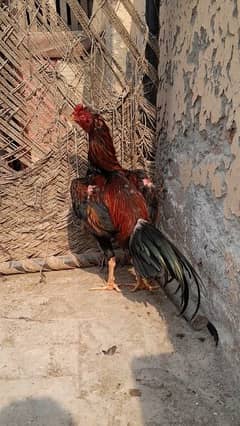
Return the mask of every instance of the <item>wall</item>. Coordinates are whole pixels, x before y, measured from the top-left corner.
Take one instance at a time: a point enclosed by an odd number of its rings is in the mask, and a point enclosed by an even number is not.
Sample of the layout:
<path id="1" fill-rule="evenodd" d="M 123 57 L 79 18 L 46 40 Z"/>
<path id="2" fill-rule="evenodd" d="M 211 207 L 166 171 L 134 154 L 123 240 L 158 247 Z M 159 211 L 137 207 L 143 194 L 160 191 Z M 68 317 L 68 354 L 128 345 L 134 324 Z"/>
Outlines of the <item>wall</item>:
<path id="1" fill-rule="evenodd" d="M 204 304 L 211 318 L 217 326 L 223 346 L 228 348 L 228 355 L 231 360 L 239 360 L 240 298 L 240 144 L 240 16 L 237 0 L 180 0 L 176 1 L 162 0 L 160 10 L 160 52 L 158 106 L 158 144 L 157 161 L 163 181 L 165 196 L 162 205 L 162 223 L 165 229 L 189 255 L 203 277 L 208 289 L 208 296 Z"/>

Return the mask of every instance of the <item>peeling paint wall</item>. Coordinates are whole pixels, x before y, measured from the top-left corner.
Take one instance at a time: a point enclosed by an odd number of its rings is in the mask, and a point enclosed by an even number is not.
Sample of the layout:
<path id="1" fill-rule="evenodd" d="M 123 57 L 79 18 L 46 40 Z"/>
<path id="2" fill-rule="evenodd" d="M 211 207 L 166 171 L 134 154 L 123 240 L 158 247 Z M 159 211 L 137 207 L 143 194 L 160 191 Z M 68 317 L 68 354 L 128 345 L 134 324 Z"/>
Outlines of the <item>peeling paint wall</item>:
<path id="1" fill-rule="evenodd" d="M 240 200 L 240 6 L 239 0 L 179 0 L 174 2 L 162 0 L 160 8 L 160 52 L 158 106 L 158 122 L 159 140 L 157 156 L 157 162 L 163 177 L 165 191 L 162 206 L 162 220 L 165 228 L 186 250 L 201 273 L 208 288 L 208 299 L 206 305 L 212 319 L 218 327 L 223 345 L 228 346 L 229 358 L 238 359 L 240 346 Z"/>

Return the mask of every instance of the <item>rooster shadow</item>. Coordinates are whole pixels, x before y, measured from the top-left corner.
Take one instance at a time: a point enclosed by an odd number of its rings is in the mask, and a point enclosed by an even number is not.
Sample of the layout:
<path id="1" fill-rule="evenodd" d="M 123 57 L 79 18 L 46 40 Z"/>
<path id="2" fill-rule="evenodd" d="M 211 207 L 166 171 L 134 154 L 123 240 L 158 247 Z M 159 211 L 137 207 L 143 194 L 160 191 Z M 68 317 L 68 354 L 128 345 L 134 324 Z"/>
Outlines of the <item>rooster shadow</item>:
<path id="1" fill-rule="evenodd" d="M 152 311 L 149 306 L 154 307 L 164 325 L 163 331 L 160 336 L 156 336 L 154 345 L 160 352 L 132 358 L 131 369 L 135 390 L 139 398 L 144 426 L 177 425 L 189 426 L 196 425 L 200 426 L 205 425 L 217 426 L 224 425 L 234 426 L 239 423 L 240 414 L 239 395 L 239 381 L 234 373 L 233 366 L 226 358 L 226 348 L 221 344 L 216 348 L 213 338 L 208 333 L 206 328 L 199 331 L 193 330 L 190 326 L 178 313 L 176 309 L 161 288 L 151 293 L 145 290 L 133 293 L 126 287 L 122 287 L 122 295 L 134 304 L 142 305 L 142 309 L 136 309 L 136 315 L 141 316 L 148 321 L 155 320 L 156 316 L 151 320 Z M 117 271 L 117 282 L 128 282 L 133 279 L 131 269 L 124 268 Z"/>

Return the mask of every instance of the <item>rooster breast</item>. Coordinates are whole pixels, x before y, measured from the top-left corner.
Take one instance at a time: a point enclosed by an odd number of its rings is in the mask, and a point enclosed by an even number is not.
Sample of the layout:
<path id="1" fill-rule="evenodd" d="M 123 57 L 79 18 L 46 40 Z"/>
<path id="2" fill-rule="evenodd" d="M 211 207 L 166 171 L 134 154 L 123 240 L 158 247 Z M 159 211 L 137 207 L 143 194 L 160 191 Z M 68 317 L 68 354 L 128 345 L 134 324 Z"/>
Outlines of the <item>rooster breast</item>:
<path id="1" fill-rule="evenodd" d="M 116 238 L 121 246 L 127 246 L 129 239 L 138 220 L 139 219 L 148 220 L 148 212 L 145 200 L 141 193 L 136 188 L 121 172 L 113 172 L 109 178 L 106 184 L 103 196 L 104 202 L 108 209 L 113 223 L 117 231 Z"/>

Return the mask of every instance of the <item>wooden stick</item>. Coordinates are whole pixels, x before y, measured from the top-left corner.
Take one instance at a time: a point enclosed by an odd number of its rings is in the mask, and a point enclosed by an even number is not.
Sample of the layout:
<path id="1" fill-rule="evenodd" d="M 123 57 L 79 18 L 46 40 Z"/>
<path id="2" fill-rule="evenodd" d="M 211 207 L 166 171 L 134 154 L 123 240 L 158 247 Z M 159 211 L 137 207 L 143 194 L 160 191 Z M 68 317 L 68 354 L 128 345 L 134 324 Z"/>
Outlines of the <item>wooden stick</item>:
<path id="1" fill-rule="evenodd" d="M 85 268 L 93 266 L 99 265 L 101 257 L 101 253 L 97 252 L 89 251 L 90 252 L 79 254 L 71 254 L 60 256 L 50 256 L 45 259 L 41 258 L 35 258 L 19 260 L 8 261 L 0 263 L 0 275 L 8 275 L 26 273 L 30 273 L 43 271 L 60 270 L 66 270 L 76 268 Z M 122 260 L 124 254 L 118 253 L 117 260 Z"/>

